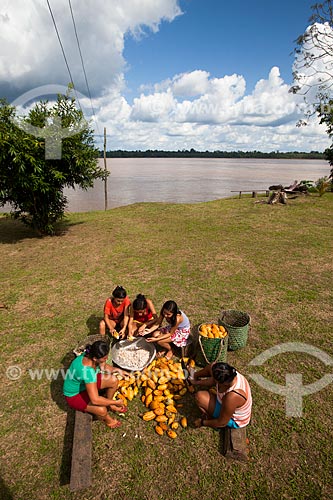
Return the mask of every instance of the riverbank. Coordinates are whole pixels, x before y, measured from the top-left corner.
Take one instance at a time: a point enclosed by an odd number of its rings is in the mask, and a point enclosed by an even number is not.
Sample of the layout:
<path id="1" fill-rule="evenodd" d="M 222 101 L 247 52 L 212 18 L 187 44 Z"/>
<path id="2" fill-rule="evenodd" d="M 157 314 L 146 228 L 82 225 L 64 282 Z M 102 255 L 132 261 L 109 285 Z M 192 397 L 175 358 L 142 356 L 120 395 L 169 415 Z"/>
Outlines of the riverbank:
<path id="1" fill-rule="evenodd" d="M 185 398 L 182 410 L 188 417 L 190 427 L 174 440 L 158 436 L 150 425 L 139 417 L 144 407 L 138 398 L 132 401 L 120 429 L 109 431 L 99 422 L 93 422 L 93 487 L 83 493 L 86 499 L 111 498 L 142 500 L 146 498 L 212 500 L 227 498 L 252 500 L 280 498 L 330 498 L 333 491 L 332 469 L 333 443 L 330 434 L 333 399 L 332 383 L 322 391 L 302 397 L 302 417 L 286 417 L 285 398 L 258 386 L 249 376 L 255 372 L 284 387 L 287 373 L 303 373 L 303 385 L 311 384 L 332 370 L 312 355 L 294 352 L 278 355 L 259 367 L 249 366 L 250 361 L 268 348 L 287 342 L 306 343 L 322 350 L 332 357 L 331 258 L 333 194 L 327 193 L 321 198 L 315 195 L 291 200 L 286 207 L 255 204 L 252 198 L 231 199 L 193 204 L 141 203 L 106 211 L 70 214 L 60 236 L 39 238 L 17 222 L 0 217 L 1 301 L 7 308 L 0 311 L 2 364 L 4 381 L 1 388 L 0 448 L 2 456 L 2 498 L 17 500 L 24 498 L 82 499 L 82 492 L 73 494 L 69 490 L 71 420 L 61 394 L 62 378 L 56 371 L 67 366 L 72 348 L 89 333 L 95 333 L 105 300 L 115 285 L 122 284 L 133 299 L 137 293 L 147 294 L 159 308 L 166 299 L 175 299 L 194 325 L 217 318 L 222 307 L 243 310 L 251 315 L 251 328 L 247 348 L 228 353 L 228 361 L 249 378 L 254 398 L 253 417 L 247 433 L 250 441 L 250 460 L 245 465 L 226 461 L 219 453 L 219 434 L 210 429 L 193 429 L 193 420 L 198 415 L 190 395 Z M 33 380 L 30 370 L 44 370 Z M 50 369 L 56 370 L 54 380 L 50 375 Z M 14 366 L 18 368 L 15 373 L 7 370 Z"/>
<path id="2" fill-rule="evenodd" d="M 106 151 L 106 158 L 238 158 L 267 159 L 320 159 L 325 160 L 325 153 L 316 151 L 308 152 L 300 152 L 296 151 L 292 152 L 286 152 L 274 151 L 270 152 L 250 151 L 198 151 L 191 149 L 192 150 L 172 151 L 155 150 L 137 151 L 130 151 L 120 150 Z M 104 152 L 100 150 L 100 158 L 104 158 Z"/>

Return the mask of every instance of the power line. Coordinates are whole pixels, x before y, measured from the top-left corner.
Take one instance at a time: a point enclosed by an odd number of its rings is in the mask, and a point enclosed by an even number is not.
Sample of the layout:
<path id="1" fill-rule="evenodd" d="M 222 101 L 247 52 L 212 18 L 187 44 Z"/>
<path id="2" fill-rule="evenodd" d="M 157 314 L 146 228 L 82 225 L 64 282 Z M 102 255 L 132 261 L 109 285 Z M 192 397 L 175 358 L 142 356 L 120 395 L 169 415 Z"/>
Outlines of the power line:
<path id="1" fill-rule="evenodd" d="M 92 100 L 91 94 L 89 86 L 85 68 L 83 59 L 79 40 L 74 17 L 71 2 L 71 0 L 69 0 L 69 5 L 75 33 L 76 38 L 79 52 L 83 71 L 87 88 L 93 114 L 98 131 L 99 135 L 101 135 L 100 131 L 99 130 L 97 119 L 93 105 Z"/>
<path id="2" fill-rule="evenodd" d="M 77 101 L 81 110 L 81 111 L 83 115 L 83 110 L 82 110 L 80 102 L 77 95 L 74 83 L 74 80 L 71 73 L 69 66 L 64 49 L 57 27 L 49 1 L 50 0 L 46 0 L 49 8 L 50 13 L 54 26 L 58 39 L 60 45 L 62 50 L 63 55 L 67 68 L 70 78 L 70 80 L 73 86 Z"/>

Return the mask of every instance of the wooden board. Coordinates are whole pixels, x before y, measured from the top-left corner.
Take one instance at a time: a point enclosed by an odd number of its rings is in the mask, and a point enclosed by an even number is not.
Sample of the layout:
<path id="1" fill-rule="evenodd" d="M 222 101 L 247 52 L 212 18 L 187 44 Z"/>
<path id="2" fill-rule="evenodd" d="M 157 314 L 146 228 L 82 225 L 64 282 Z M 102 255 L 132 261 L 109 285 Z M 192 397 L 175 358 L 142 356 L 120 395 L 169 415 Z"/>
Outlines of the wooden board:
<path id="1" fill-rule="evenodd" d="M 220 433 L 221 443 L 220 441 L 221 449 L 221 453 L 227 458 L 243 461 L 248 461 L 248 451 L 247 436 L 246 427 L 235 429 L 225 427 L 221 429 Z"/>
<path id="2" fill-rule="evenodd" d="M 71 471 L 70 484 L 70 490 L 75 491 L 81 489 L 88 488 L 91 484 L 92 449 L 92 417 L 90 414 L 77 411 L 75 413 L 75 420 L 72 455 Z"/>

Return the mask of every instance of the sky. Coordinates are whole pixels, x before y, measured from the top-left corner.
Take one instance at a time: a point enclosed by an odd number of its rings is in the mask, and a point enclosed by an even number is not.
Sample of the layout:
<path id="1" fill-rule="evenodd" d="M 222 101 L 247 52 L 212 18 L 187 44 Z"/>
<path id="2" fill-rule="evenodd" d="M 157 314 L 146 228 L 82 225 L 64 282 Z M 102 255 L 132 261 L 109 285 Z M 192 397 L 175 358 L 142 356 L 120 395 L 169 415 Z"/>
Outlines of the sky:
<path id="1" fill-rule="evenodd" d="M 295 39 L 307 29 L 313 0 L 34 0 L 0 0 L 0 95 L 20 109 L 31 97 L 42 98 L 58 87 L 61 93 L 72 78 L 76 91 L 76 95 L 87 118 L 92 120 L 97 147 L 102 148 L 104 127 L 107 133 L 107 149 L 139 150 L 154 149 L 174 150 L 193 149 L 197 150 L 322 151 L 331 144 L 323 126 L 313 118 L 306 127 L 296 127 L 297 122 L 303 118 L 302 109 L 303 96 L 291 94 Z"/>

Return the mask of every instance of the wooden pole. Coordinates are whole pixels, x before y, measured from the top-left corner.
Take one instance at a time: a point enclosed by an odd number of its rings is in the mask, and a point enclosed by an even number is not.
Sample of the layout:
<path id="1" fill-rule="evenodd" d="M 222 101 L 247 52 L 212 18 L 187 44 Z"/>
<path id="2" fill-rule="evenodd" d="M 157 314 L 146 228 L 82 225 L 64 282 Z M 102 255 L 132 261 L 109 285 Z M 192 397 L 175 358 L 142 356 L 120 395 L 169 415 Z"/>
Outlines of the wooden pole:
<path id="1" fill-rule="evenodd" d="M 104 189 L 105 207 L 105 211 L 107 210 L 108 206 L 107 184 L 107 171 L 106 152 L 106 127 L 104 127 L 104 168 L 105 172 L 104 183 Z"/>

